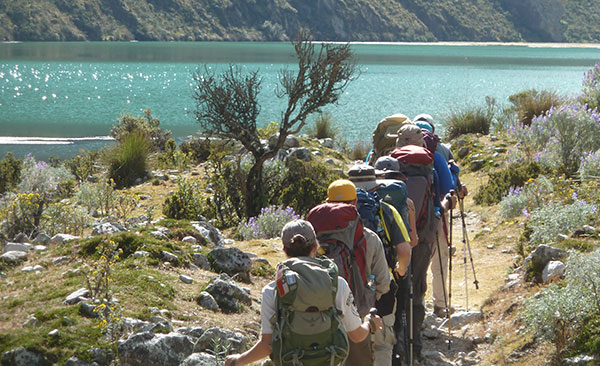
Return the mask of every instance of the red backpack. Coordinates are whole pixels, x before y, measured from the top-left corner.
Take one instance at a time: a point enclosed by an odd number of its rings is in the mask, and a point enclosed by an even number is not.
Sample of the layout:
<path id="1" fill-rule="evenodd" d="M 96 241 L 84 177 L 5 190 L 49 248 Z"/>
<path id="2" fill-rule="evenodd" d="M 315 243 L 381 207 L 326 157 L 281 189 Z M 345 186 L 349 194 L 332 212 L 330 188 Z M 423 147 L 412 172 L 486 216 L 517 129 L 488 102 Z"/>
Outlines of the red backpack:
<path id="1" fill-rule="evenodd" d="M 434 219 L 435 213 L 433 198 L 434 198 L 433 177 L 433 153 L 424 147 L 412 145 L 406 145 L 392 150 L 391 156 L 398 160 L 400 167 L 400 171 L 406 175 L 407 179 L 406 184 L 409 198 L 414 201 L 416 218 L 416 225 L 420 240 L 434 241 L 435 237 Z"/>
<path id="2" fill-rule="evenodd" d="M 364 229 L 358 211 L 354 205 L 346 203 L 325 203 L 312 208 L 306 218 L 314 227 L 317 237 L 324 254 L 336 263 L 339 273 L 348 283 L 352 291 L 359 314 L 364 317 L 375 304 L 375 292 L 368 289 L 367 281 L 366 256 L 366 240 L 364 234 Z"/>

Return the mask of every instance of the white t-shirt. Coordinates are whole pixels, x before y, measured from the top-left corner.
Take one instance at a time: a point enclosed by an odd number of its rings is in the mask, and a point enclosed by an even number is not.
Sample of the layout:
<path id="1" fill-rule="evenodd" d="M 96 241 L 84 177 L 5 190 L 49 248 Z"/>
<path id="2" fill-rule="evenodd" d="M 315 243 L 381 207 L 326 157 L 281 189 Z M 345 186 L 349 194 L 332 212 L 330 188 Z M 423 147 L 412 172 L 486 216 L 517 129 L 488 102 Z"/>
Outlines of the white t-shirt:
<path id="1" fill-rule="evenodd" d="M 342 311 L 342 323 L 346 331 L 352 331 L 358 328 L 362 323 L 361 319 L 355 306 L 353 297 L 349 287 L 344 278 L 338 276 L 338 287 L 335 300 L 335 304 L 336 308 Z M 264 287 L 262 291 L 261 316 L 261 334 L 273 334 L 273 328 L 270 320 L 275 313 L 276 291 L 275 282 L 271 282 Z"/>

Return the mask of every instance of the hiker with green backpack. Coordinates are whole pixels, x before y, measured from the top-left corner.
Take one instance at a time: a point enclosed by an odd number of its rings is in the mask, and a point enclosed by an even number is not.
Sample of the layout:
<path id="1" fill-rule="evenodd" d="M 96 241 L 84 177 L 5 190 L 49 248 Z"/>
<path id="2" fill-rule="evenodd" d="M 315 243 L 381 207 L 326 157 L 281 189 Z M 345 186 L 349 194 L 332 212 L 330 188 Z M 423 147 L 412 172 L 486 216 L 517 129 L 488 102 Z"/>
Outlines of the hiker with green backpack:
<path id="1" fill-rule="evenodd" d="M 330 259 L 316 257 L 319 246 L 313 227 L 309 222 L 302 220 L 293 220 L 285 225 L 281 234 L 283 249 L 289 259 L 278 265 L 275 281 L 263 287 L 261 307 L 261 338 L 251 349 L 241 354 L 230 355 L 226 359 L 225 366 L 239 366 L 248 364 L 270 356 L 274 366 L 326 366 L 339 365 L 347 358 L 349 342 L 359 342 L 367 338 L 371 334 L 383 328 L 380 316 L 367 314 L 363 322 L 357 311 L 348 283 L 338 275 L 337 267 Z"/>
<path id="2" fill-rule="evenodd" d="M 327 202 L 319 205 L 310 210 L 306 218 L 313 226 L 322 249 L 320 253 L 334 260 L 339 270 L 339 275 L 346 279 L 353 294 L 354 300 L 360 316 L 365 316 L 374 305 L 377 299 L 388 292 L 391 280 L 382 244 L 377 234 L 368 229 L 364 228 L 356 206 L 357 198 L 355 185 L 351 181 L 344 179 L 340 179 L 331 183 L 328 188 Z M 361 342 L 351 342 L 349 355 L 344 365 L 349 366 L 367 366 L 372 364 L 372 345 L 369 337 Z"/>
<path id="3" fill-rule="evenodd" d="M 393 187 L 380 187 L 380 183 L 376 179 L 374 168 L 363 163 L 352 166 L 348 172 L 349 179 L 357 186 L 357 207 L 364 226 L 377 234 L 383 245 L 389 272 L 395 275 L 391 277 L 390 290 L 377 300 L 375 306 L 383 320 L 384 326 L 382 331 L 377 333 L 373 338 L 374 344 L 374 366 L 390 366 L 392 362 L 393 350 L 396 343 L 396 337 L 394 328 L 396 307 L 396 291 L 398 287 L 396 279 L 405 275 L 408 269 L 411 254 L 410 237 L 400 214 L 393 205 L 380 198 L 379 192 L 387 199 L 392 193 L 396 199 L 394 188 L 405 191 L 398 193 L 406 199 L 406 189 L 400 184 Z"/>

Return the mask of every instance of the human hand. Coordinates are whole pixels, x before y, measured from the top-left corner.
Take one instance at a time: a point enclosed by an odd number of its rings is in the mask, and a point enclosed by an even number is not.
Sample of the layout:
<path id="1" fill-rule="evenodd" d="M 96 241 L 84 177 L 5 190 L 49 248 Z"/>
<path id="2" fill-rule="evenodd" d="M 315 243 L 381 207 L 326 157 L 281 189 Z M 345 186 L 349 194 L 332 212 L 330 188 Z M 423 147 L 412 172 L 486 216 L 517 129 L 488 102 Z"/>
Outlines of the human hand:
<path id="1" fill-rule="evenodd" d="M 461 187 L 459 187 L 458 192 L 459 198 L 461 198 L 461 199 L 468 195 L 468 191 L 467 186 L 461 183 Z"/>
<path id="2" fill-rule="evenodd" d="M 383 330 L 383 322 L 380 316 L 379 315 L 368 313 L 365 317 L 365 321 L 369 321 L 369 328 L 371 333 L 374 333 L 378 331 Z"/>

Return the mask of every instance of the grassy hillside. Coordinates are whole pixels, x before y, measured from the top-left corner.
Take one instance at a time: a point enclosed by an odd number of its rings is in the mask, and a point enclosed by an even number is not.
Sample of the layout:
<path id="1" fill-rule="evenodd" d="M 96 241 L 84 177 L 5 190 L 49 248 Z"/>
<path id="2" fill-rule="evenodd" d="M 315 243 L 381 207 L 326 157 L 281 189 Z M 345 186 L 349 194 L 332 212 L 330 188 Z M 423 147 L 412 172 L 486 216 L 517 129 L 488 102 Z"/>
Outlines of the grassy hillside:
<path id="1" fill-rule="evenodd" d="M 256 0 L 251 2 L 239 0 L 27 0 L 20 1 L 0 0 L 0 40 L 11 41 L 135 40 L 192 41 L 227 40 L 287 40 L 294 37 L 300 27 L 309 27 L 317 39 L 349 41 L 549 41 L 592 42 L 600 37 L 600 4 L 594 1 L 556 0 L 546 2 L 503 0 L 442 0 L 433 2 L 422 0 Z"/>

